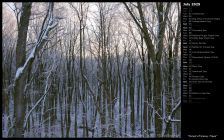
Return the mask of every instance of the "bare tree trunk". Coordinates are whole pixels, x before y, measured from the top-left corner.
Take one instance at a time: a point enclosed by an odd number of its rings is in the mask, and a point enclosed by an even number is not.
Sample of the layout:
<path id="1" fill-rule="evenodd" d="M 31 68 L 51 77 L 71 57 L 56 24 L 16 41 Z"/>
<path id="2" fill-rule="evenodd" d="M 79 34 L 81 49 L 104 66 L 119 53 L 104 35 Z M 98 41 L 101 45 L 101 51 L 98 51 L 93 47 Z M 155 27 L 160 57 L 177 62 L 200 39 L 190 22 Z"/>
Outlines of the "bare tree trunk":
<path id="1" fill-rule="evenodd" d="M 159 31 L 158 40 L 158 51 L 156 54 L 156 63 L 155 61 L 153 65 L 154 67 L 154 90 L 155 96 L 154 101 L 155 105 L 155 109 L 158 113 L 158 114 L 162 115 L 162 107 L 161 103 L 162 95 L 161 91 L 162 87 L 161 67 L 161 63 L 162 51 L 164 47 L 164 43 L 163 41 L 165 34 L 165 32 L 166 22 L 170 6 L 170 3 L 168 3 L 164 12 L 164 3 L 156 3 L 158 14 Z M 162 119 L 157 114 L 155 117 L 156 133 L 156 137 L 162 137 Z"/>
<path id="2" fill-rule="evenodd" d="M 27 34 L 29 23 L 29 18 L 31 14 L 32 3 L 22 3 L 22 13 L 18 27 L 18 37 L 16 49 L 16 67 L 17 69 L 23 65 L 24 65 L 26 57 L 26 44 Z M 24 130 L 23 126 L 25 114 L 25 105 L 24 103 L 25 99 L 24 90 L 25 88 L 26 74 L 23 74 L 19 79 L 15 81 L 14 98 L 14 106 L 15 126 L 15 137 L 24 137 Z"/>
<path id="3" fill-rule="evenodd" d="M 128 81 L 129 93 L 130 95 L 129 96 L 131 111 L 131 122 L 130 126 L 131 124 L 132 134 L 134 137 L 135 133 L 135 113 L 134 98 L 134 92 L 135 94 L 134 89 L 134 65 L 133 58 L 130 58 L 130 55 L 128 59 L 127 74 Z"/>

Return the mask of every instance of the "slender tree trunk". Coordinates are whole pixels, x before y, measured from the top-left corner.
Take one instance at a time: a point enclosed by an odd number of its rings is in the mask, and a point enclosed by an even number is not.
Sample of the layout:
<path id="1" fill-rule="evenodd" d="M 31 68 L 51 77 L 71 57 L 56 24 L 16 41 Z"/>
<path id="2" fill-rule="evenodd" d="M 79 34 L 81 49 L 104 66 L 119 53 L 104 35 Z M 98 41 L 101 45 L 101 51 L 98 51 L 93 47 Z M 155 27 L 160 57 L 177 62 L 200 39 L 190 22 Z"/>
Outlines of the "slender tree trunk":
<path id="1" fill-rule="evenodd" d="M 132 134 L 134 137 L 135 133 L 135 113 L 134 98 L 134 77 L 133 79 L 134 75 L 134 68 L 133 57 L 132 60 L 129 60 L 127 69 L 128 73 L 129 85 L 128 83 L 129 89 L 129 93 L 130 93 L 129 97 L 131 110 L 131 124 Z"/>

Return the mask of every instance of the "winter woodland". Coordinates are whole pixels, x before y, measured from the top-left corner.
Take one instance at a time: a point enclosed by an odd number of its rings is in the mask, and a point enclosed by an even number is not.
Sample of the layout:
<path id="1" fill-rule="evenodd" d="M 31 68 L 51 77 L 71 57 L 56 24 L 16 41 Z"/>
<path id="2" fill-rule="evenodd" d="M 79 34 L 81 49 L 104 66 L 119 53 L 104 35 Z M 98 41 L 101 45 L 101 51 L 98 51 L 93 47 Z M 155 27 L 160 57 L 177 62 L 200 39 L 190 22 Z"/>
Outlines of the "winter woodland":
<path id="1" fill-rule="evenodd" d="M 181 137 L 181 129 L 180 58 L 181 30 L 180 14 L 181 8 L 180 3 L 145 2 L 95 3 L 86 3 L 82 2 L 76 3 L 42 3 L 30 2 L 14 3 L 4 2 L 2 6 L 2 81 L 2 137 L 91 137 L 120 137 Z"/>

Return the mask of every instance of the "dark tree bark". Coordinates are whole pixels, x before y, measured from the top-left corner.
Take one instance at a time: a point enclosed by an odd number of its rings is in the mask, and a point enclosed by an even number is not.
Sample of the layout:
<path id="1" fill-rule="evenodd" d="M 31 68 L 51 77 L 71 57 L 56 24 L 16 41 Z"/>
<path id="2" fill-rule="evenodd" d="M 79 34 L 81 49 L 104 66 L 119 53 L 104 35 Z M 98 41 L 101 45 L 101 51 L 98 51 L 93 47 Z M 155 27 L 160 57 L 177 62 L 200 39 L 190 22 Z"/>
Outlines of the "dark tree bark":
<path id="1" fill-rule="evenodd" d="M 19 24 L 18 27 L 18 37 L 16 49 L 16 67 L 17 69 L 22 66 L 25 62 L 26 56 L 26 45 L 27 33 L 29 24 L 29 20 L 31 13 L 32 3 L 28 2 L 24 2 L 23 4 L 22 2 L 22 11 Z M 26 77 L 26 75 L 24 75 L 18 79 L 15 84 L 14 99 L 14 110 L 15 124 L 14 128 L 15 132 L 15 137 L 23 137 L 24 130 L 23 127 L 24 120 L 25 114 L 25 108 L 24 99 L 25 101 L 24 92 Z"/>

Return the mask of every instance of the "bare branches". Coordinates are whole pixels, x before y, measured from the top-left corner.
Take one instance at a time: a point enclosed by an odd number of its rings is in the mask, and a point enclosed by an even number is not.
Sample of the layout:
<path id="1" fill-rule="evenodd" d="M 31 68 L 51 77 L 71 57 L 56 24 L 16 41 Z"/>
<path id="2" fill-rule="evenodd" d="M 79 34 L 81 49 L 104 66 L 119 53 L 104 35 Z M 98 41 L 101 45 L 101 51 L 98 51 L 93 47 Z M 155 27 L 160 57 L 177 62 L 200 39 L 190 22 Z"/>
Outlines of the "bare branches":
<path id="1" fill-rule="evenodd" d="M 133 19 L 138 27 L 143 31 L 144 31 L 140 24 L 137 20 L 135 16 L 133 14 L 128 6 L 125 2 L 123 2 L 126 8 Z"/>
<path id="2" fill-rule="evenodd" d="M 146 43 L 148 49 L 148 53 L 149 53 L 151 58 L 153 62 L 156 62 L 155 52 L 154 49 L 154 44 L 153 46 L 152 41 L 149 35 L 145 20 L 144 15 L 142 9 L 141 3 L 138 2 L 137 5 L 141 21 L 142 27 L 140 24 L 137 20 L 135 16 L 133 14 L 125 2 L 124 4 L 125 6 L 128 11 L 132 17 L 138 27 L 140 28 L 144 35 L 144 39 Z"/>
<path id="3" fill-rule="evenodd" d="M 48 91 L 50 87 L 48 84 L 49 80 L 49 78 L 51 75 L 52 71 L 56 69 L 55 58 L 53 64 L 53 65 L 51 69 L 50 69 L 48 73 L 49 73 L 46 79 L 46 85 L 44 90 L 44 94 L 42 96 L 36 103 L 28 113 L 25 118 L 24 124 L 23 128 L 24 126 L 24 130 L 26 128 L 28 119 L 31 114 L 33 111 L 41 102 L 46 96 L 48 93 Z"/>
<path id="4" fill-rule="evenodd" d="M 14 12 L 16 18 L 17 24 L 18 27 L 20 22 L 20 17 L 22 10 L 21 8 L 23 7 L 18 7 L 18 3 L 15 2 L 13 3 L 14 9 L 10 4 L 6 3 L 10 9 Z"/>
<path id="5" fill-rule="evenodd" d="M 181 100 L 179 100 L 179 101 L 172 110 L 170 114 L 168 116 L 166 120 L 167 124 L 169 121 L 172 121 L 172 118 L 176 111 L 180 108 L 181 104 Z"/>
<path id="6" fill-rule="evenodd" d="M 18 78 L 20 78 L 23 73 L 27 71 L 28 66 L 31 65 L 35 57 L 35 56 L 38 52 L 48 40 L 47 41 L 49 34 L 49 33 L 52 29 L 56 27 L 58 23 L 58 21 L 55 21 L 54 17 L 53 19 L 53 3 L 49 3 L 49 7 L 47 15 L 45 18 L 44 22 L 43 23 L 42 29 L 38 38 L 38 40 L 35 45 L 30 54 L 26 60 L 23 66 L 19 67 L 16 72 L 15 78 L 15 82 Z"/>

